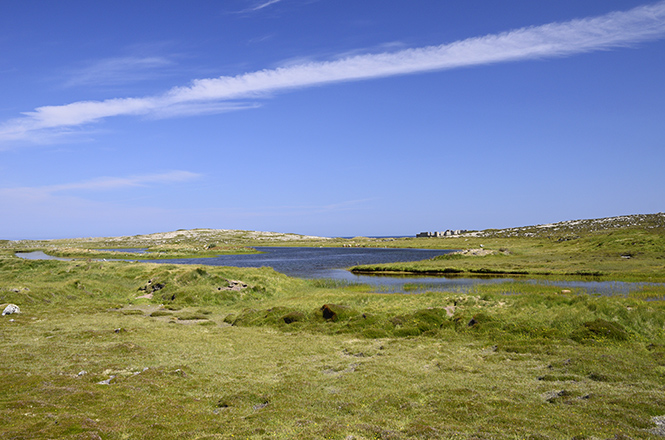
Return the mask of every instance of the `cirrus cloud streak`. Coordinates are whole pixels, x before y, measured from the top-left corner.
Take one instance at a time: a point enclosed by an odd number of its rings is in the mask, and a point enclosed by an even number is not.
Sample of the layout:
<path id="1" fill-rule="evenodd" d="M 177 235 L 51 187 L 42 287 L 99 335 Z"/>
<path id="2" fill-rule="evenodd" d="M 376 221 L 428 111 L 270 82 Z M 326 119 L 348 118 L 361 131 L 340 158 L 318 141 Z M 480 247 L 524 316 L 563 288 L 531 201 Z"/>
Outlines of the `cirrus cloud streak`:
<path id="1" fill-rule="evenodd" d="M 354 81 L 495 63 L 563 56 L 627 46 L 641 42 L 663 38 L 665 34 L 665 0 L 654 4 L 642 6 L 623 12 L 613 12 L 601 16 L 523 28 L 502 33 L 466 39 L 447 44 L 380 53 L 357 55 L 331 61 L 312 62 L 230 76 L 195 80 L 189 85 L 171 89 L 162 94 L 136 98 L 116 98 L 99 101 L 80 101 L 64 105 L 39 107 L 0 125 L 0 144 L 18 141 L 38 141 L 45 138 L 58 139 L 55 134 L 114 116 L 174 117 L 196 114 L 199 107 L 203 113 L 215 109 L 226 111 L 255 106 L 237 100 L 256 100 L 277 92 L 347 81 Z"/>
<path id="2" fill-rule="evenodd" d="M 102 177 L 85 181 L 61 184 L 31 187 L 0 188 L 0 196 L 43 197 L 49 196 L 56 193 L 82 191 L 101 191 L 114 190 L 147 186 L 151 184 L 168 184 L 189 181 L 201 177 L 201 175 L 193 172 L 178 170 L 168 171 L 168 172 L 135 176 L 123 177 Z"/>

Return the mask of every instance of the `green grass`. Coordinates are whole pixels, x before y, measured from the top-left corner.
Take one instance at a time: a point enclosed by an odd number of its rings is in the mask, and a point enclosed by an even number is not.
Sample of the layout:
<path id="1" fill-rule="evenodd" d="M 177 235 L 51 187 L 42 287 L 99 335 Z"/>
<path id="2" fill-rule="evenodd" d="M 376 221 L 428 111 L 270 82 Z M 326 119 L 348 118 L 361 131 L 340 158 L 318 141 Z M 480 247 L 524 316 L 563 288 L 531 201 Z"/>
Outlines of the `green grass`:
<path id="1" fill-rule="evenodd" d="M 20 305 L 22 314 L 0 317 L 0 438 L 7 439 L 322 439 L 655 439 L 653 417 L 665 415 L 665 293 L 661 285 L 647 285 L 625 297 L 597 297 L 557 285 L 556 280 L 585 279 L 665 282 L 665 231 L 662 214 L 561 223 L 557 225 L 482 231 L 474 236 L 439 239 L 322 239 L 284 234 L 259 234 L 248 231 L 198 230 L 136 237 L 12 242 L 0 240 L 0 302 Z M 365 270 L 420 273 L 513 274 L 511 282 L 477 285 L 466 292 L 424 292 L 417 283 L 406 287 L 415 294 L 374 293 L 373 287 L 328 280 L 295 280 L 266 267 L 261 269 L 96 261 L 119 254 L 95 250 L 107 248 L 146 248 L 172 256 L 199 256 L 256 245 L 308 245 L 470 249 L 482 248 L 494 252 L 485 256 L 450 255 L 421 262 L 374 266 Z M 85 258 L 81 261 L 26 261 L 12 256 L 16 250 L 36 250 Z M 546 286 L 527 282 L 534 275 L 550 281 Z M 240 290 L 228 289 L 230 279 L 248 285 Z"/>
<path id="2" fill-rule="evenodd" d="M 229 255 L 258 253 L 255 249 L 241 246 L 214 246 L 211 245 L 203 247 L 181 246 L 152 246 L 148 248 L 143 252 L 113 251 L 113 249 L 90 249 L 82 247 L 62 247 L 47 249 L 48 255 L 62 258 L 112 260 L 150 260 L 173 259 L 196 258 L 208 258 L 223 255 Z"/>
<path id="3" fill-rule="evenodd" d="M 665 228 L 661 227 L 648 229 L 632 227 L 623 229 L 586 232 L 579 231 L 577 235 L 564 239 L 558 235 L 546 237 L 505 236 L 501 234 L 472 238 L 452 238 L 443 240 L 449 248 L 468 249 L 481 248 L 493 253 L 483 256 L 446 255 L 419 262 L 356 266 L 353 270 L 358 273 L 462 274 L 467 275 L 521 275 L 558 277 L 585 276 L 605 280 L 665 282 Z M 422 239 L 431 242 L 438 239 Z"/>
<path id="4" fill-rule="evenodd" d="M 375 294 L 366 286 L 294 279 L 270 270 L 112 262 L 27 261 L 0 257 L 0 302 L 19 304 L 23 313 L 0 318 L 0 346 L 4 356 L 0 368 L 0 431 L 3 439 L 104 439 L 277 438 L 386 439 L 651 438 L 652 417 L 665 414 L 665 305 L 661 301 L 562 294 L 555 288 L 515 283 L 509 288 L 523 292 L 504 295 L 494 286 L 480 286 L 470 293 L 431 292 L 415 295 Z M 241 291 L 224 290 L 228 280 L 241 280 L 249 286 Z M 152 299 L 139 297 L 151 291 Z"/>

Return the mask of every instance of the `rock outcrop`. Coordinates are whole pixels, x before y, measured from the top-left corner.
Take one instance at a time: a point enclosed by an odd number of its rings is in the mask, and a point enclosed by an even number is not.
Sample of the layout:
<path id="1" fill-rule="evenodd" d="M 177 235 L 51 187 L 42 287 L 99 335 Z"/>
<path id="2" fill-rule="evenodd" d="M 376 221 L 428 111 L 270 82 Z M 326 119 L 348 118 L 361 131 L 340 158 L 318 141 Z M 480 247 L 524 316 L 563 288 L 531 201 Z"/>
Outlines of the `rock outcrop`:
<path id="1" fill-rule="evenodd" d="M 2 313 L 3 317 L 5 315 L 16 314 L 20 313 L 20 309 L 17 305 L 13 304 L 10 304 L 6 306 Z"/>

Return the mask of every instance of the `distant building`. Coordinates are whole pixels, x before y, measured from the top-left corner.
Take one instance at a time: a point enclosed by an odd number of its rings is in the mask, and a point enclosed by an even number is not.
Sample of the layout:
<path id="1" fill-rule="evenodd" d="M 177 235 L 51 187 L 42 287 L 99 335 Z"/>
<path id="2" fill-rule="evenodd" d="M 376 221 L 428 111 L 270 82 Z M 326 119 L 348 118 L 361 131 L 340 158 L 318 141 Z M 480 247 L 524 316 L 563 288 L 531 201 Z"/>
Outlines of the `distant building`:
<path id="1" fill-rule="evenodd" d="M 416 235 L 416 238 L 429 238 L 450 237 L 460 235 L 467 232 L 467 230 L 447 230 L 443 232 L 438 231 L 430 232 L 422 232 Z"/>

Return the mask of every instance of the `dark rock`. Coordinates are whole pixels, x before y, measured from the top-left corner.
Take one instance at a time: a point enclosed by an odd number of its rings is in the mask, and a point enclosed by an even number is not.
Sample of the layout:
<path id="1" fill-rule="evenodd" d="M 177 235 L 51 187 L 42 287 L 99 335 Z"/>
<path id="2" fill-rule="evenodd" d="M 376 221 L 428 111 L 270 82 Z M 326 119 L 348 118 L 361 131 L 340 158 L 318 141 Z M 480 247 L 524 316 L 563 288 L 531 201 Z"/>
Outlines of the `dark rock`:
<path id="1" fill-rule="evenodd" d="M 153 293 L 162 289 L 167 285 L 164 283 L 154 283 L 153 285 L 153 280 L 148 280 L 148 281 L 145 286 L 141 287 L 137 290 L 142 291 L 143 291 L 147 293 Z"/>
<path id="2" fill-rule="evenodd" d="M 302 321 L 305 319 L 305 315 L 302 313 L 297 311 L 293 311 L 283 316 L 282 319 L 286 324 L 290 324 L 294 322 Z"/>
<path id="3" fill-rule="evenodd" d="M 322 314 L 324 319 L 329 320 L 336 321 L 337 318 L 337 314 L 332 310 L 330 306 L 326 304 L 321 307 Z"/>
<path id="4" fill-rule="evenodd" d="M 332 304 L 325 304 L 320 309 L 322 313 L 324 319 L 330 321 L 336 321 L 339 319 L 339 315 L 350 308 L 348 306 Z"/>

